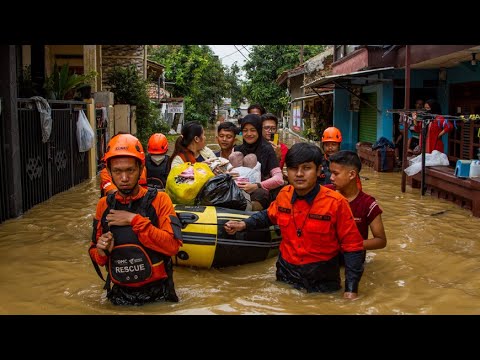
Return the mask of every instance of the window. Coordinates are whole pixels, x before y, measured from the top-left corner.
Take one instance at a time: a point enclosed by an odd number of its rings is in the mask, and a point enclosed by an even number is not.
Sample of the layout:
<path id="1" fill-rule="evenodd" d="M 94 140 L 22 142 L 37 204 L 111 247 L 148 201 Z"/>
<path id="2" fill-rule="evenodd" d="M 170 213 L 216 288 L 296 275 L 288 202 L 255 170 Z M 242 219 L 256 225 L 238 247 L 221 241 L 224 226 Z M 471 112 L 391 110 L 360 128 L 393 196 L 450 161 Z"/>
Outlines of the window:
<path id="1" fill-rule="evenodd" d="M 334 45 L 334 61 L 337 61 L 351 53 L 355 51 L 359 46 L 360 45 Z"/>

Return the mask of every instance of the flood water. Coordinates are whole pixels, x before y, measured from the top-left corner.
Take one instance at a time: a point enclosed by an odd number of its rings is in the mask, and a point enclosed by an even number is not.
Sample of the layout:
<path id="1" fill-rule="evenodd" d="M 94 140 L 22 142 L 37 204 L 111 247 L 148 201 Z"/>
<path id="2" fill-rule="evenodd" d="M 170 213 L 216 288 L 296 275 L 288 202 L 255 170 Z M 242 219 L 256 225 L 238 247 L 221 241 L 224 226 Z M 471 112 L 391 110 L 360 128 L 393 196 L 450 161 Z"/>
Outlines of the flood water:
<path id="1" fill-rule="evenodd" d="M 221 269 L 210 270 L 175 267 L 174 278 L 180 303 L 156 303 L 137 307 L 113 306 L 105 297 L 103 283 L 97 275 L 87 253 L 91 236 L 92 221 L 99 195 L 97 179 L 89 180 L 34 207 L 21 217 L 0 224 L 0 275 L 0 314 L 476 314 L 480 313 L 480 218 L 473 217 L 470 211 L 462 209 L 450 202 L 420 195 L 419 190 L 408 187 L 405 194 L 400 191 L 401 173 L 377 173 L 365 167 L 362 171 L 364 191 L 376 197 L 384 211 L 382 215 L 387 235 L 387 248 L 368 252 L 365 271 L 360 284 L 358 299 L 351 301 L 342 299 L 342 291 L 331 294 L 307 294 L 275 281 L 275 259 L 257 263 Z M 207 143 L 215 143 L 214 137 L 209 131 Z M 287 144 L 292 144 L 296 139 L 283 138 Z"/>

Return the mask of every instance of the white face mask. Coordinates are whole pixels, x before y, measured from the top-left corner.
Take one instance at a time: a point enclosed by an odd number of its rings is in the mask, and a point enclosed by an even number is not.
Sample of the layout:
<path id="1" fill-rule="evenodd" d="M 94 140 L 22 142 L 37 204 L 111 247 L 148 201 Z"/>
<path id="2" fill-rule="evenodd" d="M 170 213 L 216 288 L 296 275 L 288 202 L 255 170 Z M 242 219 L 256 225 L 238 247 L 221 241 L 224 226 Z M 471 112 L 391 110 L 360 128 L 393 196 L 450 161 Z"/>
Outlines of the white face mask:
<path id="1" fill-rule="evenodd" d="M 151 155 L 151 158 L 153 162 L 157 165 L 158 165 L 164 160 L 165 156 L 166 155 Z"/>

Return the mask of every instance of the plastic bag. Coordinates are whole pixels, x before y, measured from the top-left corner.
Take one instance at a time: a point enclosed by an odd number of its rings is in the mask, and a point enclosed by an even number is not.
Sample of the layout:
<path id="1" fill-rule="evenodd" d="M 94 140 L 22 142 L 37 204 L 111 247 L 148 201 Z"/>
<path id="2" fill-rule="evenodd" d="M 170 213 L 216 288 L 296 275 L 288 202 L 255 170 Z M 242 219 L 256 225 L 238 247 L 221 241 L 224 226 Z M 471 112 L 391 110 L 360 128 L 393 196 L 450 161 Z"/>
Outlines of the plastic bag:
<path id="1" fill-rule="evenodd" d="M 79 152 L 85 152 L 92 148 L 94 144 L 95 134 L 83 110 L 79 110 L 79 114 L 77 122 L 77 131 L 76 133 Z"/>
<path id="2" fill-rule="evenodd" d="M 232 176 L 228 174 L 220 174 L 208 180 L 208 181 L 198 194 L 195 200 L 195 205 L 210 205 L 228 208 L 230 209 L 245 210 L 247 206 L 247 200 L 240 189 L 234 181 Z"/>
<path id="3" fill-rule="evenodd" d="M 443 153 L 433 149 L 432 153 L 425 153 L 425 166 L 449 166 L 449 161 L 447 155 Z M 421 162 L 422 158 L 421 154 L 410 160 L 410 166 L 403 170 L 408 176 L 412 176 L 420 172 L 421 172 L 421 166 L 422 166 Z"/>
<path id="4" fill-rule="evenodd" d="M 167 178 L 165 191 L 170 197 L 174 204 L 193 205 L 196 197 L 200 190 L 208 180 L 214 176 L 208 164 L 198 162 L 192 165 L 189 161 L 178 166 L 171 168 L 170 172 Z"/>

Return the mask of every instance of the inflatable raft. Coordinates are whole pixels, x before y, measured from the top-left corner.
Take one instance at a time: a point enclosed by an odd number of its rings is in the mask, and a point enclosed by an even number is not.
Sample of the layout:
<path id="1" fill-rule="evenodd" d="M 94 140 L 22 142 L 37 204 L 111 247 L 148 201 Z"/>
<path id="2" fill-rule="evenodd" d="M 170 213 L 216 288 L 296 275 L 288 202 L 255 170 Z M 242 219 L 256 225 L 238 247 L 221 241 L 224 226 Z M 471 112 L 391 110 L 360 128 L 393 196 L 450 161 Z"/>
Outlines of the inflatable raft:
<path id="1" fill-rule="evenodd" d="M 205 268 L 217 268 L 240 265 L 265 260 L 278 255 L 281 236 L 278 226 L 272 226 L 268 228 L 238 232 L 234 235 L 227 234 L 223 226 L 228 220 L 240 220 L 248 218 L 253 212 L 236 210 L 212 206 L 197 206 L 175 205 L 175 210 L 182 224 L 183 245 L 173 260 L 175 265 Z"/>

